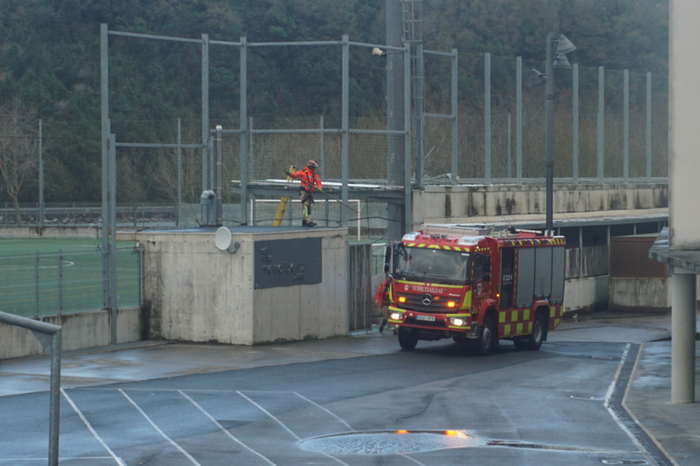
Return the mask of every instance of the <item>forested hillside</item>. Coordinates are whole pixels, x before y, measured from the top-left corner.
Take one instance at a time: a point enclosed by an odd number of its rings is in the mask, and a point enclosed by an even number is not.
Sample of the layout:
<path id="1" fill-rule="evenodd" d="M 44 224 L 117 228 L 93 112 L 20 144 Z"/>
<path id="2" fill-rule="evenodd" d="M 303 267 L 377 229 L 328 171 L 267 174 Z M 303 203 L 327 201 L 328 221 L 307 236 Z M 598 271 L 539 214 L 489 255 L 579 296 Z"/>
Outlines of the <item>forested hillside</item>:
<path id="1" fill-rule="evenodd" d="M 263 42 L 339 40 L 346 33 L 352 41 L 381 44 L 385 42 L 384 0 L 1 0 L 0 7 L 0 148 L 7 155 L 8 141 L 36 139 L 41 118 L 46 158 L 46 202 L 95 202 L 101 197 L 100 146 L 100 86 L 99 23 L 108 23 L 109 29 L 192 38 L 208 33 L 210 40 Z M 460 106 L 479 99 L 484 77 L 480 56 L 487 52 L 509 64 L 493 66 L 494 100 L 499 100 L 498 82 L 512 81 L 515 71 L 509 61 L 520 55 L 528 66 L 544 68 L 545 39 L 549 31 L 566 34 L 578 48 L 569 59 L 584 66 L 666 75 L 668 55 L 668 3 L 661 0 L 423 0 L 425 48 L 442 51 L 460 50 Z M 177 118 L 182 119 L 184 142 L 196 142 L 201 131 L 201 48 L 196 44 L 171 43 L 110 36 L 110 100 L 113 131 L 143 142 L 173 141 Z M 256 125 L 274 127 L 286 119 L 308 118 L 315 126 L 319 116 L 325 116 L 329 125 L 338 117 L 340 66 L 338 55 L 318 47 L 259 48 L 249 56 L 249 102 Z M 172 202 L 172 184 L 161 153 L 142 151 L 120 161 L 120 200 Z M 211 51 L 210 84 L 212 124 L 238 124 L 239 58 L 234 47 L 221 47 Z M 355 53 L 351 58 L 354 74 L 351 84 L 351 118 L 380 120 L 384 113 L 385 71 Z M 38 198 L 35 168 L 30 167 L 19 188 L 18 200 L 31 203 Z M 444 77 L 426 72 L 427 86 L 435 90 L 425 98 L 442 99 L 449 90 Z M 11 202 L 7 173 L 12 167 L 1 162 L 0 201 Z M 190 201 L 197 202 L 197 157 L 191 159 Z M 21 115 L 23 128 L 9 130 Z"/>

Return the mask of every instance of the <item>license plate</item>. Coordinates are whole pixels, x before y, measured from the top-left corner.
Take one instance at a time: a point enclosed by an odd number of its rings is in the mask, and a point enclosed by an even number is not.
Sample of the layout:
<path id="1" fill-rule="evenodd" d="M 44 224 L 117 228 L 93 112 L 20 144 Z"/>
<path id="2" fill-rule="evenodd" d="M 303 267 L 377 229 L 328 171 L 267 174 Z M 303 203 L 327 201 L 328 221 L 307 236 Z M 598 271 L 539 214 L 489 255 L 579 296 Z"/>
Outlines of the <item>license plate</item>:
<path id="1" fill-rule="evenodd" d="M 416 320 L 427 321 L 434 322 L 435 320 L 435 316 L 425 315 L 416 315 Z"/>

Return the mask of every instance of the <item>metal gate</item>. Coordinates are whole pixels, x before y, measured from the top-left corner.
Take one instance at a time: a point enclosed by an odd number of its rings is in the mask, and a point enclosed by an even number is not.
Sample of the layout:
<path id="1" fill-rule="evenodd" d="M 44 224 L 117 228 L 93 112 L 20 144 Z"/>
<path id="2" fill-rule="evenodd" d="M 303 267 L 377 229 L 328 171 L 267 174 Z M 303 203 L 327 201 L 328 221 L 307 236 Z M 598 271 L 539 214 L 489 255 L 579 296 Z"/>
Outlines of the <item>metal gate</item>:
<path id="1" fill-rule="evenodd" d="M 350 331 L 371 329 L 373 314 L 378 313 L 374 305 L 372 289 L 371 290 L 372 276 L 371 266 L 372 262 L 372 243 L 355 243 L 349 245 L 350 294 L 349 313 L 349 321 Z"/>

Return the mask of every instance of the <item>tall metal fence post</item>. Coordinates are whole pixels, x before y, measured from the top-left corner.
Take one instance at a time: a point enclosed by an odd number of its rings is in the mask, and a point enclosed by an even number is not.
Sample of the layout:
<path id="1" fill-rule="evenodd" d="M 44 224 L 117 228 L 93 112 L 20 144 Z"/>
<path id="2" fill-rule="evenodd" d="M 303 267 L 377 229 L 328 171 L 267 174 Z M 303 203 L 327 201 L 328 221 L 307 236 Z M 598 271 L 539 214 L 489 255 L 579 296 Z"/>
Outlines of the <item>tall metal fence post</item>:
<path id="1" fill-rule="evenodd" d="M 349 179 L 349 35 L 342 35 L 342 79 L 341 112 L 342 140 L 341 161 L 342 201 L 347 205 L 349 198 L 349 189 L 348 185 Z M 341 226 L 348 227 L 348 210 L 341 208 Z"/>
<path id="2" fill-rule="evenodd" d="M 248 152 L 249 158 L 249 180 L 255 180 L 255 158 L 254 135 L 254 121 L 253 117 L 249 117 L 249 148 Z"/>
<path id="3" fill-rule="evenodd" d="M 573 95 L 572 99 L 573 113 L 573 131 L 572 129 L 573 137 L 572 145 L 573 167 L 573 179 L 574 183 L 578 183 L 579 179 L 579 66 L 577 63 L 573 65 Z"/>
<path id="4" fill-rule="evenodd" d="M 646 76 L 647 80 L 646 81 L 646 176 L 648 181 L 651 181 L 652 169 L 652 162 L 651 158 L 652 154 L 652 149 L 651 145 L 652 141 L 651 131 L 652 127 L 651 123 L 652 117 L 652 75 L 649 71 Z"/>
<path id="5" fill-rule="evenodd" d="M 138 275 L 139 285 L 138 294 L 139 292 L 138 300 L 139 306 L 142 306 L 144 302 L 144 276 L 145 278 L 144 269 L 144 249 L 140 242 L 137 246 L 138 250 Z"/>
<path id="6" fill-rule="evenodd" d="M 210 156 L 208 148 L 209 134 L 209 38 L 208 34 L 202 34 L 201 41 L 202 41 L 201 60 L 201 110 L 202 114 L 201 121 L 202 160 L 202 191 L 210 190 L 211 185 L 210 173 L 212 169 L 210 162 Z"/>
<path id="7" fill-rule="evenodd" d="M 516 176 L 518 185 L 522 183 L 522 176 L 523 154 L 522 150 L 523 146 L 523 120 L 522 107 L 523 103 L 522 82 L 522 57 L 516 57 Z"/>
<path id="8" fill-rule="evenodd" d="M 511 115 L 512 114 L 508 113 L 507 118 L 507 178 L 510 179 L 512 178 L 512 145 L 511 122 Z"/>
<path id="9" fill-rule="evenodd" d="M 180 219 L 182 204 L 182 181 L 183 173 L 182 150 L 180 146 L 182 143 L 182 131 L 181 118 L 177 118 L 177 142 L 178 146 L 177 151 L 177 178 L 178 182 L 177 191 L 177 205 L 176 222 L 176 226 L 180 226 Z"/>
<path id="10" fill-rule="evenodd" d="M 222 125 L 216 125 L 216 147 L 215 151 L 216 155 L 215 186 L 214 185 L 216 196 L 216 225 L 222 225 L 223 211 L 223 189 L 222 185 L 223 183 L 222 178 L 223 168 Z M 254 218 L 253 223 L 254 225 Z"/>
<path id="11" fill-rule="evenodd" d="M 452 112 L 451 125 L 451 170 L 452 174 L 451 181 L 453 185 L 457 183 L 458 175 L 458 90 L 458 57 L 457 48 L 452 48 L 452 77 L 451 81 L 452 93 L 451 114 Z"/>
<path id="12" fill-rule="evenodd" d="M 598 180 L 601 184 L 604 179 L 604 170 L 605 162 L 604 158 L 605 152 L 605 101 L 604 92 L 605 94 L 604 83 L 604 67 L 600 66 L 599 71 L 598 109 L 597 122 L 597 174 Z"/>
<path id="13" fill-rule="evenodd" d="M 247 199 L 248 195 L 247 190 L 248 180 L 247 173 L 247 166 L 248 156 L 247 151 L 248 147 L 247 140 L 248 135 L 247 122 L 247 53 L 248 49 L 246 36 L 240 38 L 240 97 L 239 106 L 240 128 L 240 176 L 241 180 L 240 209 L 241 225 L 247 225 Z"/>
<path id="14" fill-rule="evenodd" d="M 484 181 L 486 185 L 491 184 L 491 66 L 490 53 L 486 52 L 484 58 L 485 62 L 484 81 L 485 85 L 484 94 L 484 158 L 485 166 Z"/>
<path id="15" fill-rule="evenodd" d="M 109 305 L 109 223 L 110 219 L 109 188 L 109 147 L 108 149 L 110 131 L 109 112 L 108 58 L 108 25 L 103 23 L 101 26 L 101 123 L 102 153 L 102 242 L 102 274 L 103 296 L 103 309 L 107 309 Z"/>
<path id="16" fill-rule="evenodd" d="M 44 171 L 43 148 L 43 123 L 42 119 L 39 119 L 39 224 L 42 228 L 44 226 L 45 216 L 44 193 Z"/>
<path id="17" fill-rule="evenodd" d="M 629 117 L 629 107 L 630 103 L 629 86 L 629 70 L 625 69 L 623 73 L 624 78 L 623 91 L 623 179 L 626 184 L 629 180 L 629 124 L 630 126 Z"/>
<path id="18" fill-rule="evenodd" d="M 57 286 L 58 310 L 58 315 L 60 316 L 62 315 L 63 303 L 62 299 L 63 297 L 62 289 L 63 283 L 63 257 L 62 250 L 58 251 Z"/>
<path id="19" fill-rule="evenodd" d="M 411 87 L 410 52 L 410 43 L 404 43 L 404 85 L 403 89 L 404 93 L 404 104 L 403 108 L 404 114 L 404 123 L 403 127 L 404 133 L 404 178 L 403 182 L 404 190 L 404 227 L 403 232 L 408 232 L 413 230 L 412 223 L 412 208 L 411 171 L 411 156 L 412 152 L 411 141 Z"/>
<path id="20" fill-rule="evenodd" d="M 414 104 L 415 122 L 416 168 L 416 186 L 420 188 L 423 184 L 425 155 L 425 142 L 424 131 L 425 127 L 424 114 L 424 63 L 423 44 L 419 42 L 415 45 L 414 79 L 413 83 L 414 87 Z"/>
<path id="21" fill-rule="evenodd" d="M 108 254 L 109 258 L 109 302 L 108 307 L 110 311 L 111 344 L 117 344 L 117 265 L 116 242 L 117 218 L 116 182 L 117 178 L 116 169 L 116 154 L 117 150 L 116 135 L 112 133 L 110 136 L 109 167 L 109 197 L 110 213 L 109 226 L 108 231 L 102 233 L 108 235 L 109 239 L 109 250 Z"/>
<path id="22" fill-rule="evenodd" d="M 35 316 L 37 317 L 39 316 L 40 288 L 40 277 L 39 273 L 40 267 L 39 268 L 40 260 L 39 254 L 38 250 L 35 254 Z"/>
<path id="23" fill-rule="evenodd" d="M 325 163 L 324 128 L 324 117 L 322 114 L 320 117 L 319 125 L 320 133 L 319 131 L 320 141 L 319 140 L 320 148 L 319 157 L 320 167 L 320 176 L 322 180 L 325 179 Z M 329 203 L 327 198 L 324 203 L 324 210 L 325 226 L 328 227 L 330 223 L 329 220 Z"/>

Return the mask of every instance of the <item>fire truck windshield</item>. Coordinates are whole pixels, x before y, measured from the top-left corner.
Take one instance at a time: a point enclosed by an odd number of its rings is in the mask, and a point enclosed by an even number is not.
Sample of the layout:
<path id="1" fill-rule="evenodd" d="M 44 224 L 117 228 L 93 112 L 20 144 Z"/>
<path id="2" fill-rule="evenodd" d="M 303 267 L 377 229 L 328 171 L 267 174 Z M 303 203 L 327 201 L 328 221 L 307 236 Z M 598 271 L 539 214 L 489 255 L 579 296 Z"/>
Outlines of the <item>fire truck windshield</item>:
<path id="1" fill-rule="evenodd" d="M 394 262 L 394 276 L 398 279 L 461 285 L 468 283 L 468 273 L 471 255 L 462 252 L 423 248 L 404 247 L 397 250 Z"/>

